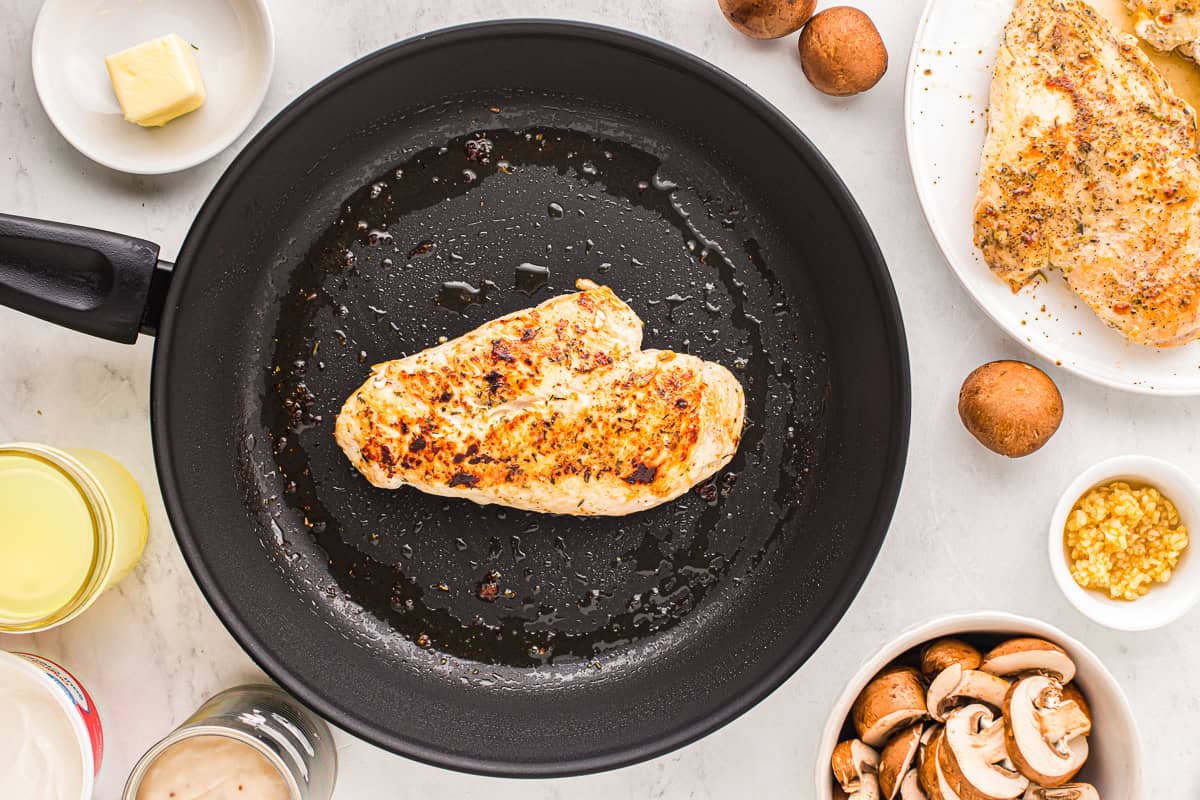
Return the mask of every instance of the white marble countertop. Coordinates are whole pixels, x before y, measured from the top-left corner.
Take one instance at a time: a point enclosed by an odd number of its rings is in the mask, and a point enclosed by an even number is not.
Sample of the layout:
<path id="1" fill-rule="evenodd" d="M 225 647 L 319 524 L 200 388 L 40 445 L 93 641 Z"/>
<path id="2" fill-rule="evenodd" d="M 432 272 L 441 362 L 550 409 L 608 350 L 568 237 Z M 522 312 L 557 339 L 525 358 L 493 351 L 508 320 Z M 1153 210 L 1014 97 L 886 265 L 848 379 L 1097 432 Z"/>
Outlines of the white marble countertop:
<path id="1" fill-rule="evenodd" d="M 913 365 L 913 436 L 905 482 L 890 534 L 859 597 L 823 647 L 774 695 L 732 724 L 688 748 L 646 764 L 588 778 L 529 783 L 467 777 L 410 762 L 340 733 L 338 800 L 385 797 L 604 798 L 808 798 L 819 729 L 844 682 L 866 656 L 910 624 L 959 610 L 998 609 L 1040 617 L 1082 639 L 1104 659 L 1126 690 L 1141 727 L 1151 797 L 1200 797 L 1200 768 L 1192 726 L 1200 713 L 1200 695 L 1179 679 L 1200 674 L 1200 610 L 1162 631 L 1128 635 L 1097 627 L 1072 609 L 1054 585 L 1045 556 L 1045 524 L 1059 493 L 1079 470 L 1113 453 L 1142 452 L 1167 458 L 1200 474 L 1195 400 L 1149 398 L 1108 391 L 1051 369 L 1065 396 L 1065 426 L 1042 452 L 1015 463 L 987 453 L 965 433 L 954 411 L 959 383 L 972 368 L 993 358 L 1025 355 L 975 307 L 946 267 L 925 225 L 908 175 L 901 112 L 905 64 L 923 0 L 856 0 L 877 22 L 891 53 L 891 70 L 875 91 L 845 103 L 813 92 L 801 75 L 793 38 L 768 44 L 747 40 L 725 23 L 712 0 L 562 0 L 553 4 L 528 0 L 339 0 L 321 3 L 273 0 L 278 52 L 275 78 L 253 130 L 314 82 L 346 63 L 391 42 L 454 23 L 497 17 L 552 16 L 604 22 L 663 39 L 713 62 L 752 86 L 794 119 L 830 159 L 861 203 L 887 257 L 904 311 Z M 169 528 L 155 480 L 148 416 L 151 339 L 130 347 L 95 340 L 0 309 L 0 439 L 102 448 L 127 464 L 147 492 L 151 537 L 139 567 L 82 619 L 45 635 L 0 638 L 0 648 L 25 648 L 68 664 L 92 691 L 106 720 L 106 753 L 96 798 L 115 799 L 135 758 L 217 690 L 261 675 L 211 612 L 187 570 Z M 56 133 L 37 102 L 28 54 L 37 1 L 0 0 L 0 211 L 56 219 L 133 234 L 162 243 L 164 257 L 173 258 L 196 210 L 242 141 L 207 165 L 176 175 L 148 179 L 114 173 L 85 159 Z"/>

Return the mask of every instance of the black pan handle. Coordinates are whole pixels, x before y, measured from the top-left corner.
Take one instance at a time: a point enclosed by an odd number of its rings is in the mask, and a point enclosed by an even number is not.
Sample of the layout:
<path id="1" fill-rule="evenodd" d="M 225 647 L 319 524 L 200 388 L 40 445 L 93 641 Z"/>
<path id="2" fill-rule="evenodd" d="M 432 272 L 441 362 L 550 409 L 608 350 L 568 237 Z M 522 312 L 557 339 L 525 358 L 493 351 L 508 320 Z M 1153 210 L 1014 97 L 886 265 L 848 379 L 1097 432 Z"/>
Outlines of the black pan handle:
<path id="1" fill-rule="evenodd" d="M 0 304 L 81 332 L 127 344 L 135 342 L 139 333 L 156 334 L 171 275 L 172 264 L 158 260 L 159 246 L 148 241 L 109 232 L 60 223 L 0 214 Z"/>

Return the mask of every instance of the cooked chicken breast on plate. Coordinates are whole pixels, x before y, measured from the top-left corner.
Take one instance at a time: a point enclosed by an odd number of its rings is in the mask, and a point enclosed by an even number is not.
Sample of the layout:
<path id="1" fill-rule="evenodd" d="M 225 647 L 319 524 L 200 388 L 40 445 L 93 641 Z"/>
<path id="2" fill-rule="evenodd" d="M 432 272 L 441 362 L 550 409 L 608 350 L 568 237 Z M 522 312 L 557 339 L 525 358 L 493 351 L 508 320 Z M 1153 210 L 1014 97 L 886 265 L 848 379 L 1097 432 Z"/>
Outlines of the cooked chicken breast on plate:
<path id="1" fill-rule="evenodd" d="M 726 368 L 691 355 L 642 349 L 642 320 L 608 288 L 581 279 L 578 293 L 563 295 L 487 323 L 459 338 L 402 359 L 375 365 L 366 381 L 346 401 L 335 424 L 335 438 L 353 465 L 376 487 L 392 489 L 407 485 L 429 493 L 541 512 L 580 515 L 626 515 L 668 502 L 717 472 L 732 459 L 741 437 L 745 411 L 742 386 Z"/>
<path id="2" fill-rule="evenodd" d="M 1106 322 L 1133 342 L 1161 347 L 1185 344 L 1200 336 L 1200 168 L 1195 111 L 1175 93 L 1130 36 L 1119 34 L 1083 0 L 1017 0 L 995 63 L 975 220 L 975 243 L 994 272 L 1017 290 L 1044 271 L 1058 268 L 1074 291 Z"/>
<path id="3" fill-rule="evenodd" d="M 1167 51 L 1176 50 L 1182 55 L 1193 60 L 1200 60 L 1200 0 L 1127 0 L 1127 4 L 1134 19 L 1134 28 L 1138 36 L 1158 50 Z"/>

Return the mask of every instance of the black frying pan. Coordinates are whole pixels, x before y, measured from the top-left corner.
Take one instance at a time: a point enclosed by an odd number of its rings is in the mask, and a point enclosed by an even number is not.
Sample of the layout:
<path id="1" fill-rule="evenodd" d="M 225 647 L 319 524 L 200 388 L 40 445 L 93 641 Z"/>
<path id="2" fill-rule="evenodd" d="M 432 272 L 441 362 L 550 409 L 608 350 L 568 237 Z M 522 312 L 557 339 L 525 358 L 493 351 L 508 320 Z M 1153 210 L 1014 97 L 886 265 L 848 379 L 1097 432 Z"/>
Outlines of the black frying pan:
<path id="1" fill-rule="evenodd" d="M 201 210 L 172 270 L 149 243 L 94 231 L 14 218 L 0 219 L 0 302 L 120 342 L 157 332 L 152 389 L 153 432 L 163 495 L 182 551 L 215 611 L 261 666 L 287 688 L 340 726 L 397 753 L 451 768 L 499 775 L 550 776 L 606 769 L 662 754 L 720 726 L 762 699 L 802 664 L 834 626 L 864 579 L 885 534 L 901 480 L 909 423 L 908 371 L 901 319 L 885 265 L 864 219 L 828 164 L 786 119 L 741 84 L 690 55 L 624 32 L 572 23 L 506 22 L 455 28 L 386 48 L 325 80 L 269 123 L 232 164 Z M 746 388 L 749 420 L 741 449 L 728 469 L 676 502 L 628 518 L 594 519 L 544 516 L 368 486 L 331 441 L 336 410 L 375 362 L 400 357 L 571 288 L 579 276 L 607 283 L 645 319 L 647 346 L 689 351 L 732 367 Z"/>

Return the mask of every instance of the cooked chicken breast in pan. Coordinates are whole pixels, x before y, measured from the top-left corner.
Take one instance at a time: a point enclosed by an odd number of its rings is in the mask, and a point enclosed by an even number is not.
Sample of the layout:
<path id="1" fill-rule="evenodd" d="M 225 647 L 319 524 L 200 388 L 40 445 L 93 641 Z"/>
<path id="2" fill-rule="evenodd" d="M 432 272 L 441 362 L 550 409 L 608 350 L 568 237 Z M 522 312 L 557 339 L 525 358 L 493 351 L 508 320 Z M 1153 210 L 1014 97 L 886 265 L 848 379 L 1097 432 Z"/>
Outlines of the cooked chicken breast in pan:
<path id="1" fill-rule="evenodd" d="M 641 349 L 642 320 L 609 289 L 581 279 L 578 293 L 555 297 L 537 306 L 496 319 L 457 339 L 405 358 L 375 365 L 368 380 L 347 399 L 335 424 L 335 438 L 351 462 L 374 486 L 393 489 L 406 485 L 434 494 L 540 512 L 583 515 L 624 515 L 647 509 L 676 498 L 723 467 L 733 457 L 741 437 L 745 408 L 742 386 L 726 368 L 690 355 Z"/>
<path id="2" fill-rule="evenodd" d="M 1119 34 L 1083 0 L 1018 0 L 1004 34 L 994 69 L 987 134 L 975 214 L 975 242 L 991 269 L 1018 290 L 1043 270 L 1060 269 L 1073 290 L 1107 323 L 1134 342 L 1161 347 L 1185 344 L 1200 336 L 1200 172 L 1195 111 L 1178 97 L 1130 36 Z"/>

